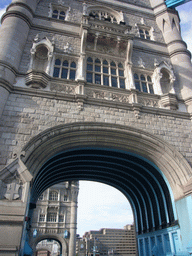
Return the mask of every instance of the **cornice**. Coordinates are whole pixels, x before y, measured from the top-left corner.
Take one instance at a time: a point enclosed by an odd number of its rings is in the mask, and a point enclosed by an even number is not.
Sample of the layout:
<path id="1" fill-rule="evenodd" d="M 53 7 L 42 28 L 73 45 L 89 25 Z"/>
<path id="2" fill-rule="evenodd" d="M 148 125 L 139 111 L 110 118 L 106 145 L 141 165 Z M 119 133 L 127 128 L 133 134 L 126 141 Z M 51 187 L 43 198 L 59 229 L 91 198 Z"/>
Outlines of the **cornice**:
<path id="1" fill-rule="evenodd" d="M 21 2 L 13 2 L 7 7 L 6 11 L 8 11 L 10 7 L 17 6 L 19 6 L 27 9 L 31 14 L 33 16 L 34 14 L 33 10 L 26 4 Z"/>
<path id="2" fill-rule="evenodd" d="M 177 118 L 190 120 L 190 114 L 188 113 L 177 111 L 159 108 L 151 107 L 144 106 L 138 103 L 130 103 L 116 102 L 103 99 L 98 99 L 90 97 L 88 97 L 85 95 L 79 95 L 79 96 L 83 96 L 83 103 L 85 104 L 99 106 L 114 108 L 118 108 L 126 110 L 134 111 L 136 109 L 141 113 L 146 113 L 155 115 L 168 116 L 175 117 Z M 14 86 L 12 90 L 13 93 L 23 95 L 33 96 L 38 97 L 42 97 L 52 99 L 67 101 L 79 103 L 79 100 L 78 94 L 74 95 L 70 94 L 66 94 L 59 91 L 57 92 L 40 90 L 32 88 L 26 88 L 18 87 Z M 120 94 L 123 91 L 119 91 Z M 117 90 L 114 91 L 117 92 Z M 141 117 L 142 119 L 142 114 Z"/>
<path id="3" fill-rule="evenodd" d="M 32 23 L 30 19 L 29 17 L 28 19 L 28 16 L 19 11 L 15 11 L 11 10 L 13 11 L 7 11 L 2 17 L 1 22 L 2 24 L 4 20 L 8 17 L 12 16 L 17 17 L 24 20 L 27 24 L 30 28 L 32 24 Z"/>

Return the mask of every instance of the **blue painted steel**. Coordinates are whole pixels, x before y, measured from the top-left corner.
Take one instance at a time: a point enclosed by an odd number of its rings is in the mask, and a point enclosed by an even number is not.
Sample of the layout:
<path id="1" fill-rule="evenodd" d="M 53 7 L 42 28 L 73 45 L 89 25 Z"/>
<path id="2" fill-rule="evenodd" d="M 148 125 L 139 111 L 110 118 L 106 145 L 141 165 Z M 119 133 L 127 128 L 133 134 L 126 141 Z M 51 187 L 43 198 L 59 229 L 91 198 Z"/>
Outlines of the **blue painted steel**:
<path id="1" fill-rule="evenodd" d="M 165 1 L 167 6 L 167 7 L 174 8 L 178 6 L 188 2 L 192 0 L 167 0 Z"/>

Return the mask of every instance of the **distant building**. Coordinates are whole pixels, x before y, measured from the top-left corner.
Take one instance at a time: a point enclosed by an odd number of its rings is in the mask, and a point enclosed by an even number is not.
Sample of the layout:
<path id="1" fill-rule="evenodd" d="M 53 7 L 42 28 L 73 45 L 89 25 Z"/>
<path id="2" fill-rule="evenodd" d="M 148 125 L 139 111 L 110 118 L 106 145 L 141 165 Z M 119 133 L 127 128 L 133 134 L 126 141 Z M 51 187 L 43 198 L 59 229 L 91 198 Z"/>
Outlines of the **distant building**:
<path id="1" fill-rule="evenodd" d="M 79 181 L 72 181 L 70 182 L 63 182 L 59 184 L 55 185 L 44 191 L 38 199 L 36 206 L 33 212 L 33 216 L 31 226 L 30 244 L 33 249 L 33 252 L 37 251 L 37 255 L 44 254 L 44 251 L 47 251 L 48 255 L 49 253 L 53 256 L 60 255 L 62 252 L 62 255 L 66 255 L 69 250 L 74 250 L 72 241 L 75 240 L 76 235 L 77 211 L 77 200 L 79 189 Z"/>
<path id="2" fill-rule="evenodd" d="M 77 242 L 77 246 L 78 250 L 76 252 L 78 256 L 84 256 L 82 255 L 91 256 L 104 256 L 108 255 L 115 256 L 113 255 L 126 256 L 135 256 L 137 251 L 136 246 L 136 244 L 135 229 L 133 225 L 127 225 L 122 229 L 112 229 L 104 228 L 98 231 L 90 231 L 85 233 L 82 239 L 78 239 Z"/>

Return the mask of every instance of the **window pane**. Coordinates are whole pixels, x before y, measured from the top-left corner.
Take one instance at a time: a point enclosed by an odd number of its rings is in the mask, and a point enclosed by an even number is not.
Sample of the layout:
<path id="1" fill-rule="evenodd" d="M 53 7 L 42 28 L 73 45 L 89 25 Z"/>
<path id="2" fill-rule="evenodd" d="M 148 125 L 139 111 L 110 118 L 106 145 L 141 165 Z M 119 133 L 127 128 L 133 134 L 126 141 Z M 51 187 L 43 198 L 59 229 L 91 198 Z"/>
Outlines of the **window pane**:
<path id="1" fill-rule="evenodd" d="M 138 75 L 135 73 L 134 75 L 134 79 L 139 79 Z"/>
<path id="2" fill-rule="evenodd" d="M 123 70 L 119 70 L 119 76 L 124 76 L 124 71 Z"/>
<path id="3" fill-rule="evenodd" d="M 141 91 L 140 86 L 140 85 L 139 81 L 135 81 L 135 86 L 137 90 Z"/>
<path id="4" fill-rule="evenodd" d="M 76 68 L 76 63 L 74 62 L 72 62 L 70 66 L 73 68 Z"/>
<path id="5" fill-rule="evenodd" d="M 74 70 L 70 70 L 70 75 L 69 79 L 74 80 L 75 80 L 75 75 L 76 71 Z"/>
<path id="6" fill-rule="evenodd" d="M 53 11 L 54 14 L 58 14 L 58 11 L 56 10 Z"/>
<path id="7" fill-rule="evenodd" d="M 103 67 L 103 73 L 108 74 L 108 67 Z"/>
<path id="8" fill-rule="evenodd" d="M 115 77 L 111 77 L 112 87 L 117 87 L 117 78 Z"/>
<path id="9" fill-rule="evenodd" d="M 95 74 L 95 83 L 97 84 L 101 84 L 101 75 Z"/>
<path id="10" fill-rule="evenodd" d="M 59 16 L 59 20 L 65 20 L 65 16 Z"/>
<path id="11" fill-rule="evenodd" d="M 99 59 L 97 59 L 96 58 L 95 63 L 101 63 Z"/>
<path id="12" fill-rule="evenodd" d="M 145 93 L 149 92 L 147 91 L 147 87 L 146 83 L 142 82 L 142 88 L 143 92 L 147 92 Z"/>
<path id="13" fill-rule="evenodd" d="M 103 62 L 104 65 L 108 65 L 108 63 L 105 59 Z"/>
<path id="14" fill-rule="evenodd" d="M 64 66 L 68 67 L 68 61 L 66 59 L 63 63 L 63 67 Z"/>
<path id="15" fill-rule="evenodd" d="M 93 65 L 89 64 L 87 64 L 87 70 L 89 71 L 93 71 Z"/>
<path id="16" fill-rule="evenodd" d="M 149 35 L 149 33 L 146 29 L 145 31 L 145 34 L 148 35 Z"/>
<path id="17" fill-rule="evenodd" d="M 56 65 L 60 65 L 61 63 L 60 59 L 56 59 L 55 64 Z"/>
<path id="18" fill-rule="evenodd" d="M 93 62 L 92 58 L 90 57 L 88 57 L 87 60 L 87 62 Z"/>
<path id="19" fill-rule="evenodd" d="M 144 75 L 141 75 L 141 80 L 144 81 L 145 81 L 145 79 Z"/>
<path id="20" fill-rule="evenodd" d="M 151 82 L 151 77 L 149 76 L 147 76 L 147 81 L 150 82 Z"/>
<path id="21" fill-rule="evenodd" d="M 103 84 L 109 86 L 109 77 L 104 75 L 103 78 Z"/>
<path id="22" fill-rule="evenodd" d="M 151 84 L 149 84 L 149 90 L 151 94 L 154 94 L 153 85 Z"/>
<path id="23" fill-rule="evenodd" d="M 61 11 L 60 14 L 61 15 L 65 16 L 65 12 L 63 11 Z"/>
<path id="24" fill-rule="evenodd" d="M 122 63 L 119 63 L 118 66 L 119 68 L 123 68 L 123 67 Z"/>
<path id="25" fill-rule="evenodd" d="M 87 77 L 86 78 L 87 82 L 92 83 L 93 81 L 92 77 L 92 73 L 87 73 Z"/>
<path id="26" fill-rule="evenodd" d="M 59 77 L 59 74 L 60 68 L 56 67 L 54 68 L 53 77 Z"/>
<path id="27" fill-rule="evenodd" d="M 67 79 L 68 69 L 62 68 L 61 78 L 63 78 Z"/>
<path id="28" fill-rule="evenodd" d="M 120 88 L 126 89 L 125 88 L 125 79 L 120 79 Z"/>
<path id="29" fill-rule="evenodd" d="M 53 14 L 52 13 L 52 18 L 53 18 L 57 19 L 57 15 Z"/>
<path id="30" fill-rule="evenodd" d="M 112 60 L 111 65 L 111 66 L 115 66 L 116 68 L 116 65 Z"/>
<path id="31" fill-rule="evenodd" d="M 97 72 L 101 72 L 101 66 L 95 66 L 95 71 Z"/>
<path id="32" fill-rule="evenodd" d="M 116 69 L 111 68 L 111 74 L 116 75 Z"/>

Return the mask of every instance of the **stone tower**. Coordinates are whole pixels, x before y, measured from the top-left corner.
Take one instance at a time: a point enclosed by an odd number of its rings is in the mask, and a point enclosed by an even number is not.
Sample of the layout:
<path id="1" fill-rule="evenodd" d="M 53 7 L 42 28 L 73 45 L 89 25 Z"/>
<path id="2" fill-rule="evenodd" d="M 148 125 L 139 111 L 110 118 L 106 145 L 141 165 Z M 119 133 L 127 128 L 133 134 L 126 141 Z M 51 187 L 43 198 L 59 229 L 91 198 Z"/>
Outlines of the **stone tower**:
<path id="1" fill-rule="evenodd" d="M 181 37 L 178 13 L 173 9 L 167 8 L 164 0 L 93 0 L 13 0 L 3 17 L 0 32 L 0 112 L 1 127 L 0 142 L 1 147 L 0 164 L 0 255 L 25 255 L 28 233 L 28 219 L 40 195 L 49 187 L 61 182 L 77 180 L 88 180 L 99 181 L 113 186 L 122 191 L 132 205 L 136 229 L 139 255 L 160 255 L 190 252 L 192 241 L 192 168 L 192 139 L 191 132 L 192 94 L 192 76 L 191 55 Z M 65 253 L 70 256 L 74 256 L 74 250 L 70 250 Z M 71 223 L 72 238 L 74 229 L 76 223 Z M 75 241 L 71 239 L 70 248 L 74 248 Z M 71 206 L 75 213 L 75 199 Z"/>
<path id="2" fill-rule="evenodd" d="M 36 206 L 33 212 L 30 231 L 29 234 L 29 243 L 35 254 L 37 242 L 47 239 L 54 239 L 60 243 L 62 248 L 62 255 L 67 255 L 68 251 L 74 250 L 73 242 L 76 238 L 77 210 L 77 204 L 78 190 L 79 182 L 65 182 L 55 185 L 44 191 L 38 199 Z"/>

